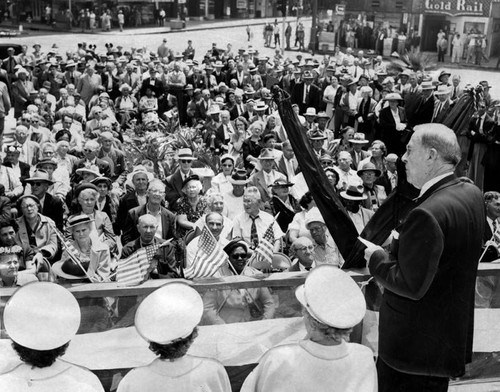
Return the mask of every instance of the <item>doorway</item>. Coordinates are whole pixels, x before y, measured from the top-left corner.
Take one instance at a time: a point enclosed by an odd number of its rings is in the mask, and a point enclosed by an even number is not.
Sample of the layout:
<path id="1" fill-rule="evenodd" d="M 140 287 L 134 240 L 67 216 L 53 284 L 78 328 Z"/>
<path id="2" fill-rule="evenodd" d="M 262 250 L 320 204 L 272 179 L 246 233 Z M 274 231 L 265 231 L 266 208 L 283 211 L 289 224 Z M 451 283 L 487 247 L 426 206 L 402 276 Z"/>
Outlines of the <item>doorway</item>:
<path id="1" fill-rule="evenodd" d="M 425 16 L 423 24 L 423 30 L 421 42 L 421 51 L 437 52 L 436 41 L 437 43 L 437 35 L 441 29 L 446 32 L 448 32 L 450 28 L 450 21 L 446 20 L 445 16 Z"/>

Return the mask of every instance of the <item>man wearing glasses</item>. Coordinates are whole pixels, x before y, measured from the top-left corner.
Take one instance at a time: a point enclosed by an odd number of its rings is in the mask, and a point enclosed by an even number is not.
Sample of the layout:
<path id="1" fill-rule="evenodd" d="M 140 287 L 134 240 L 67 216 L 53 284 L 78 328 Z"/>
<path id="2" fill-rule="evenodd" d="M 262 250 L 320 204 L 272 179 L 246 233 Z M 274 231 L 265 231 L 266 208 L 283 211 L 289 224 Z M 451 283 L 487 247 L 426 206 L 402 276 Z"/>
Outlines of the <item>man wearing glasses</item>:
<path id="1" fill-rule="evenodd" d="M 316 263 L 314 259 L 314 247 L 313 243 L 309 238 L 305 237 L 298 237 L 292 244 L 290 249 L 294 257 L 292 260 L 292 265 L 289 270 L 291 272 L 308 271 L 315 267 Z"/>
<path id="2" fill-rule="evenodd" d="M 196 159 L 193 155 L 191 149 L 187 148 L 181 148 L 178 152 L 178 160 L 179 166 L 177 170 L 171 175 L 166 179 L 166 199 L 170 206 L 171 206 L 183 195 L 182 190 L 184 180 L 194 174 L 191 168 L 192 166 L 192 162 Z"/>
<path id="3" fill-rule="evenodd" d="M 97 158 L 98 151 L 100 147 L 99 143 L 95 140 L 90 140 L 85 143 L 83 150 L 84 156 L 75 166 L 75 170 L 73 174 L 73 179 L 77 184 L 80 180 L 75 178 L 77 169 L 85 167 L 96 166 L 99 168 L 99 171 L 104 177 L 111 178 L 111 172 L 109 163 L 103 159 Z"/>

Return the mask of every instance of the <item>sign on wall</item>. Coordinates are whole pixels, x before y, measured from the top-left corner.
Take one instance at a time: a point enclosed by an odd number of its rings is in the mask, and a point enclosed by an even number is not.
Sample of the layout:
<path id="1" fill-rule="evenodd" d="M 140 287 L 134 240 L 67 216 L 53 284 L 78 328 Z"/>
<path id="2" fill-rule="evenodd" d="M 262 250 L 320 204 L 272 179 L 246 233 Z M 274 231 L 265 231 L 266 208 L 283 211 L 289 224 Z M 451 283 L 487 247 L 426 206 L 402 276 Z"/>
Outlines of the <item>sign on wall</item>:
<path id="1" fill-rule="evenodd" d="M 423 10 L 425 14 L 444 14 L 452 16 L 459 16 L 464 15 L 473 16 L 489 16 L 491 0 L 423 0 Z"/>

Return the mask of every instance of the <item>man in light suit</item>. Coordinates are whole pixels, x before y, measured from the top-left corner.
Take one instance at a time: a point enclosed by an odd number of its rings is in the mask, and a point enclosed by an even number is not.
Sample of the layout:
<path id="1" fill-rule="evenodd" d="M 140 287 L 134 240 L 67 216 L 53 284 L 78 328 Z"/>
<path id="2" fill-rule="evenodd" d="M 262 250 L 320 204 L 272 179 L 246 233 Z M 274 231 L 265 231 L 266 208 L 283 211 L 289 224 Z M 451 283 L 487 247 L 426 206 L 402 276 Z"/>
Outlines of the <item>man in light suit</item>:
<path id="1" fill-rule="evenodd" d="M 35 141 L 28 140 L 28 128 L 23 125 L 17 125 L 15 133 L 15 141 L 14 145 L 19 148 L 20 154 L 19 160 L 31 166 L 36 165 L 38 160 L 39 152 L 39 145 Z"/>
<path id="2" fill-rule="evenodd" d="M 424 124 L 416 127 L 403 158 L 405 164 L 408 181 L 421 191 L 416 206 L 397 229 L 400 233 L 393 240 L 390 253 L 373 244 L 366 242 L 365 256 L 371 273 L 384 288 L 382 304 L 380 310 L 378 376 L 380 392 L 397 391 L 447 391 L 450 377 L 461 377 L 465 372 L 465 364 L 471 361 L 472 351 L 475 282 L 484 230 L 485 214 L 482 194 L 476 186 L 455 177 L 454 170 L 462 155 L 454 131 L 441 124 Z"/>
<path id="3" fill-rule="evenodd" d="M 276 180 L 281 179 L 286 181 L 286 177 L 280 172 L 274 169 L 275 161 L 275 157 L 274 153 L 272 149 L 266 148 L 261 151 L 259 158 L 258 158 L 262 166 L 262 170 L 254 174 L 250 179 L 250 185 L 257 187 L 261 195 L 261 198 L 264 203 L 270 201 L 271 197 L 272 197 L 270 185 L 272 185 Z"/>

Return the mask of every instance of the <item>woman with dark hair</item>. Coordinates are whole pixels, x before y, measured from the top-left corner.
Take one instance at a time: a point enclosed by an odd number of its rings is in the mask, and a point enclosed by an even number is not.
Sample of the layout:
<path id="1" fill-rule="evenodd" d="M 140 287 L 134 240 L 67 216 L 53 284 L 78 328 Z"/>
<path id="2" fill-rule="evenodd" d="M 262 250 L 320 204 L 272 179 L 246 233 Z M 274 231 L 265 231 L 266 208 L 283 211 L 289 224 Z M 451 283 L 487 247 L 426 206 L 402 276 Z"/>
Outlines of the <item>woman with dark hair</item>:
<path id="1" fill-rule="evenodd" d="M 325 168 L 324 169 L 325 173 L 328 179 L 334 190 L 335 191 L 337 191 L 337 183 L 338 185 L 340 179 L 339 175 L 337 171 L 334 167 L 330 166 Z"/>
<path id="2" fill-rule="evenodd" d="M 148 365 L 131 370 L 121 381 L 118 387 L 117 392 L 154 392 L 167 389 L 173 392 L 179 392 L 201 390 L 208 392 L 230 392 L 231 388 L 227 374 L 222 364 L 215 360 L 186 354 L 198 334 L 198 326 L 203 313 L 203 303 L 199 294 L 187 284 L 182 282 L 172 282 L 163 286 L 152 293 L 142 301 L 137 310 L 135 317 L 135 327 L 140 336 L 149 343 L 149 349 L 159 357 Z"/>
<path id="3" fill-rule="evenodd" d="M 106 214 L 111 222 L 115 222 L 117 211 L 117 203 L 112 198 L 110 194 L 112 187 L 112 182 L 109 178 L 105 177 L 98 177 L 91 181 L 97 188 L 98 194 L 96 204 L 96 209 Z"/>
<path id="4" fill-rule="evenodd" d="M 65 353 L 70 341 L 75 335 L 80 325 L 80 308 L 75 298 L 67 289 L 53 283 L 45 282 L 35 282 L 27 285 L 16 291 L 9 301 L 4 312 L 4 323 L 6 331 L 13 342 L 12 346 L 20 358 L 22 362 L 13 369 L 0 375 L 0 391 L 39 391 L 62 392 L 74 391 L 83 392 L 100 392 L 104 390 L 98 378 L 90 371 L 80 366 L 76 366 L 67 361 L 58 359 Z"/>
<path id="5" fill-rule="evenodd" d="M 256 121 L 249 126 L 248 131 L 250 132 L 251 136 L 244 140 L 242 145 L 243 159 L 243 163 L 248 172 L 249 168 L 253 168 L 253 164 L 256 163 L 259 156 L 263 147 L 262 144 L 262 136 L 264 129 L 265 124 L 260 121 Z"/>
<path id="6" fill-rule="evenodd" d="M 385 143 L 380 140 L 374 140 L 371 145 L 370 149 L 371 153 L 371 156 L 359 162 L 357 169 L 358 170 L 369 162 L 375 165 L 376 168 L 382 173 L 386 172 L 385 161 L 385 157 L 387 154 L 387 149 Z"/>
<path id="7" fill-rule="evenodd" d="M 290 193 L 290 188 L 294 185 L 283 179 L 277 179 L 274 183 L 270 185 L 273 195 L 269 203 L 271 214 L 276 217 L 277 216 L 276 220 L 282 231 L 286 233 L 290 224 L 293 220 L 296 213 L 300 211 L 299 204 L 295 198 Z"/>

